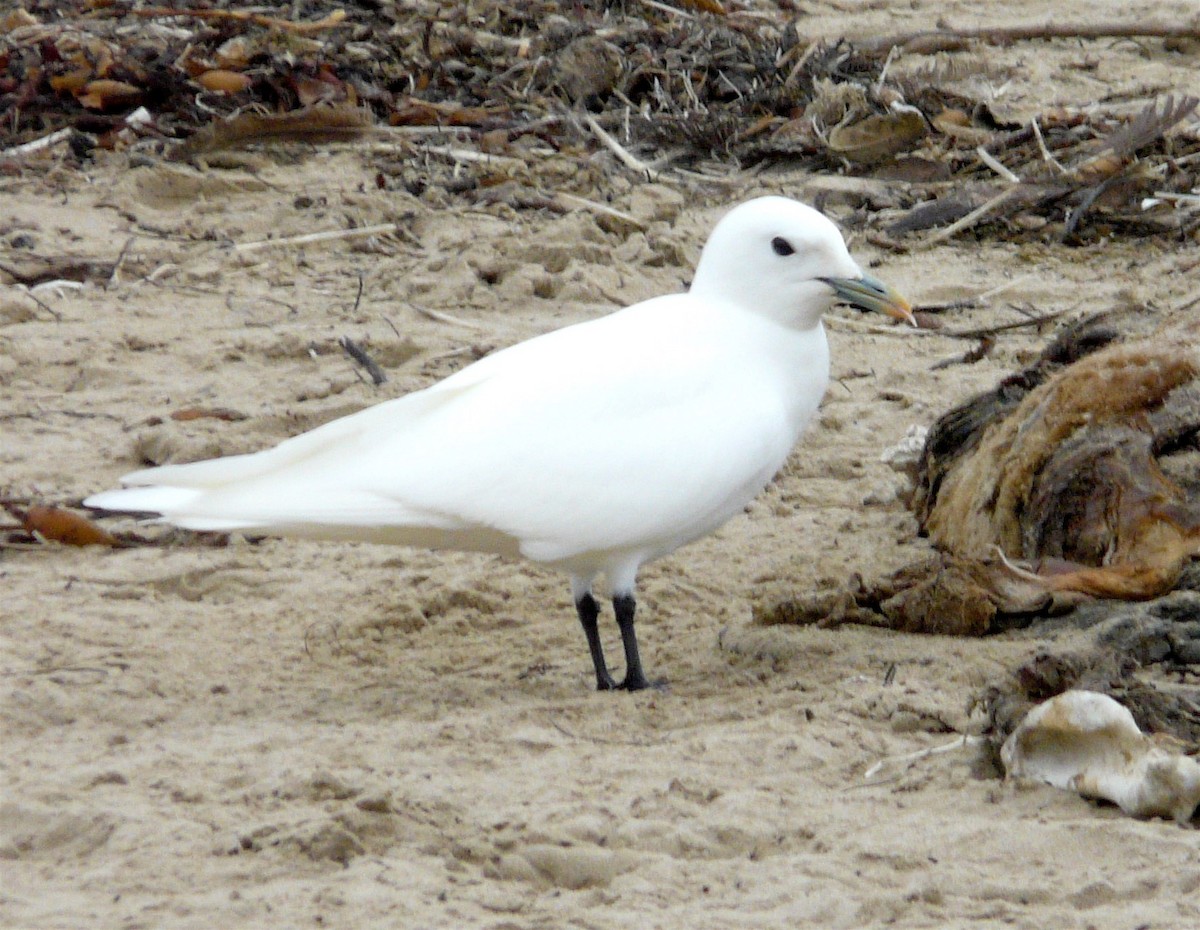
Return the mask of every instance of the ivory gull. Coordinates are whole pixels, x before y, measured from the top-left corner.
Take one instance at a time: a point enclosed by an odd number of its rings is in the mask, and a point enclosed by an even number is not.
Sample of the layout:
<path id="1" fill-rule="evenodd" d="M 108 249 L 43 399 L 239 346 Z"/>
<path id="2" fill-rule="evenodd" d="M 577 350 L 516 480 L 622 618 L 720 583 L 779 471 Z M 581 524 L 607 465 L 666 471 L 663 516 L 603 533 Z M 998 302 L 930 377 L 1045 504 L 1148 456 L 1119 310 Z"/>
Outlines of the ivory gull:
<path id="1" fill-rule="evenodd" d="M 690 290 L 645 301 L 597 319 L 566 327 L 496 352 L 432 386 L 344 417 L 257 453 L 137 471 L 120 479 L 127 487 L 93 495 L 84 504 L 99 509 L 153 514 L 181 528 L 351 540 L 488 552 L 529 559 L 567 572 L 600 690 L 647 688 L 634 628 L 635 582 L 639 567 L 709 533 L 743 510 L 779 470 L 821 402 L 829 377 L 828 345 L 820 317 L 837 301 L 913 322 L 909 305 L 898 293 L 865 274 L 851 257 L 837 227 L 821 213 L 794 200 L 772 195 L 744 202 L 723 216 L 704 246 Z M 619 685 L 608 670 L 599 637 L 593 580 L 602 573 L 608 580 L 625 655 L 626 675 Z"/>

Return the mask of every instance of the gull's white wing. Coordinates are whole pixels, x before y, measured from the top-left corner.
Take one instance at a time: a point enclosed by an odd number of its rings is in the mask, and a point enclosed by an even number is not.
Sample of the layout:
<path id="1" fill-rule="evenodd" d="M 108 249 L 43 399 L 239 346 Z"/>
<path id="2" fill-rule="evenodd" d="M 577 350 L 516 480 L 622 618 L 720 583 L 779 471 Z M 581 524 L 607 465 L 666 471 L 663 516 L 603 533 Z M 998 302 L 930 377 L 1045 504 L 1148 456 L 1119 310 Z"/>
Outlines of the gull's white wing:
<path id="1" fill-rule="evenodd" d="M 730 340 L 747 340 L 746 321 L 722 326 L 722 314 L 684 294 L 648 301 L 599 320 L 555 331 L 490 356 L 432 387 L 324 425 L 264 452 L 134 473 L 123 480 L 134 487 L 95 496 L 86 503 L 102 508 L 160 512 L 170 522 L 193 529 L 229 529 L 515 552 L 543 561 L 565 560 L 585 551 L 643 548 L 649 558 L 709 531 L 740 509 L 781 465 L 796 436 L 795 416 L 769 367 L 758 369 L 754 352 L 731 350 Z M 811 365 L 815 374 L 825 371 L 823 335 Z"/>

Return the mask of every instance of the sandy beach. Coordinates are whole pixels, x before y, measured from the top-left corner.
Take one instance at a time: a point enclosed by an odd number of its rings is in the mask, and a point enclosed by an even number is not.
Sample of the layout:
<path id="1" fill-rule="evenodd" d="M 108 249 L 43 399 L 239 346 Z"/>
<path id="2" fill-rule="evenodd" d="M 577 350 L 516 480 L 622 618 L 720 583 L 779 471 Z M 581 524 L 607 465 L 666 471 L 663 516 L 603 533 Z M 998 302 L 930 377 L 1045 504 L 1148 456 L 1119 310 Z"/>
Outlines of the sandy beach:
<path id="1" fill-rule="evenodd" d="M 823 202 L 862 265 L 921 305 L 990 297 L 945 315 L 953 327 L 990 326 L 1062 310 L 1059 320 L 1003 332 L 980 361 L 934 367 L 972 344 L 838 309 L 828 319 L 833 378 L 818 419 L 769 488 L 722 530 L 643 570 L 638 625 L 646 667 L 668 690 L 600 695 L 564 576 L 486 556 L 269 539 L 105 549 L 43 545 L 0 549 L 0 926 L 16 928 L 387 927 L 588 928 L 940 927 L 1182 930 L 1200 925 L 1200 869 L 1195 826 L 1134 818 L 1060 790 L 1004 782 L 965 738 L 982 732 L 979 691 L 1047 643 L 1047 635 L 1016 632 L 980 639 L 904 635 L 871 627 L 756 626 L 750 612 L 764 591 L 803 590 L 894 570 L 930 551 L 904 504 L 905 478 L 880 459 L 886 448 L 1030 360 L 1063 321 L 1130 303 L 1195 317 L 1197 239 L 1106 237 L 1070 247 L 1049 237 L 1016 243 L 972 233 L 902 253 L 871 242 L 852 198 L 830 192 L 827 178 L 778 164 L 708 187 L 671 174 L 646 182 L 598 150 L 604 181 L 593 198 L 637 220 L 631 225 L 584 206 L 561 212 L 466 202 L 440 189 L 380 188 L 378 151 L 353 141 L 259 155 L 251 166 L 205 169 L 102 152 L 80 166 L 50 152 L 0 180 L 0 255 L 52 255 L 121 263 L 109 281 L 39 290 L 36 304 L 15 284 L 0 287 L 0 487 L 8 498 L 70 504 L 144 465 L 258 450 L 333 418 L 428 385 L 495 349 L 686 285 L 709 229 L 729 206 L 764 192 Z M 1059 40 L 984 47 L 997 111 L 1018 122 L 1042 111 L 1196 90 L 1197 52 L 1165 50 L 1162 40 Z M 1009 3 L 905 3 L 801 3 L 809 35 L 855 37 L 931 26 L 942 16 L 966 24 L 1179 16 L 1178 4 Z M 292 245 L 273 239 L 390 223 L 401 232 Z M 341 349 L 342 336 L 363 345 L 389 378 L 376 386 Z M 610 655 L 620 654 L 608 604 L 600 625 Z M 191 407 L 223 415 L 172 416 Z"/>

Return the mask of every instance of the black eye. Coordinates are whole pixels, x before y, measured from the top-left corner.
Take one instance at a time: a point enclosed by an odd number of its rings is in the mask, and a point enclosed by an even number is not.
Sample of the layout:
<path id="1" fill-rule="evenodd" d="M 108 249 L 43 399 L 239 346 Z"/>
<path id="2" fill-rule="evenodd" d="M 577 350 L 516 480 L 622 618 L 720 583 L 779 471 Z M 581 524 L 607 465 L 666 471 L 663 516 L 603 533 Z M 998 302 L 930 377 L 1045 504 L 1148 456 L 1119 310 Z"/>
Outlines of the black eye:
<path id="1" fill-rule="evenodd" d="M 781 237 L 774 237 L 771 244 L 773 251 L 780 256 L 786 256 L 794 254 L 795 250 L 787 240 Z"/>

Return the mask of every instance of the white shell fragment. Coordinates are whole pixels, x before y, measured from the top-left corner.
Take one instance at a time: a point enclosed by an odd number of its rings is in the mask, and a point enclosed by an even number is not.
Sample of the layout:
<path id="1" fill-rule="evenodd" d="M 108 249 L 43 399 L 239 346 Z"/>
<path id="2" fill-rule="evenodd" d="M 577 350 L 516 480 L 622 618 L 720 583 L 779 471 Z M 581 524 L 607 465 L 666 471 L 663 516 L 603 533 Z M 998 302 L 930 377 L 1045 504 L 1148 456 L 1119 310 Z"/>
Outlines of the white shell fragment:
<path id="1" fill-rule="evenodd" d="M 1083 796 L 1110 800 L 1127 813 L 1136 816 L 1170 816 L 1182 824 L 1190 820 L 1200 802 L 1200 761 L 1165 749 L 1140 731 L 1128 709 L 1105 694 L 1073 689 L 1034 707 L 1006 741 L 1000 752 L 1008 777 L 1036 780 L 1077 792 Z"/>

